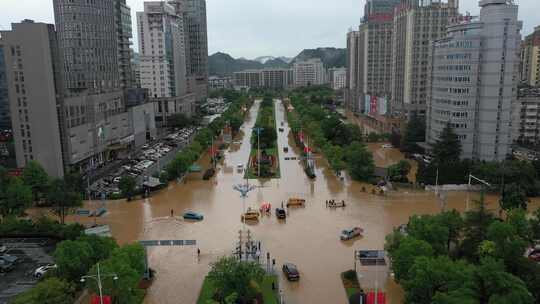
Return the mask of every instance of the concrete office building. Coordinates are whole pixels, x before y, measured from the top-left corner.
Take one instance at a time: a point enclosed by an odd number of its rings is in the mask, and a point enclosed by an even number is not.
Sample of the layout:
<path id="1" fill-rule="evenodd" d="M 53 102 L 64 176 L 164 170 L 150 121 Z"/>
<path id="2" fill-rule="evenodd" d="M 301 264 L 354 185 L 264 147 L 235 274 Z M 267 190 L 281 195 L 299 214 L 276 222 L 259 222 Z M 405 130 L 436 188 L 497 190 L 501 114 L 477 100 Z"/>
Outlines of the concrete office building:
<path id="1" fill-rule="evenodd" d="M 131 11 L 130 7 L 126 5 L 126 0 L 115 0 L 115 19 L 117 35 L 117 55 L 118 59 L 117 59 L 119 67 L 120 85 L 123 88 L 129 88 L 136 87 L 136 81 L 132 63 L 133 57 L 132 43 L 131 40 L 133 36 L 131 17 Z"/>
<path id="2" fill-rule="evenodd" d="M 208 46 L 207 23 L 206 0 L 172 0 L 168 2 L 174 6 L 178 15 L 182 17 L 184 24 L 185 34 L 186 56 L 188 87 L 189 92 L 195 93 L 198 101 L 207 99 L 208 89 Z"/>
<path id="3" fill-rule="evenodd" d="M 210 76 L 208 81 L 209 85 L 209 90 L 215 90 L 228 89 L 233 88 L 234 83 L 233 79 L 234 78 L 229 76 L 225 77 L 214 76 Z"/>
<path id="4" fill-rule="evenodd" d="M 403 118 L 408 117 L 412 111 L 420 115 L 425 115 L 427 99 L 427 93 L 429 73 L 428 68 L 432 42 L 446 36 L 446 29 L 449 19 L 458 16 L 459 0 L 403 0 L 401 5 L 394 11 L 392 53 L 392 82 L 391 87 L 392 111 Z"/>
<path id="5" fill-rule="evenodd" d="M 262 86 L 262 83 L 260 70 L 244 70 L 246 71 L 235 72 L 233 75 L 235 88 L 247 89 L 254 88 L 258 88 Z"/>
<path id="6" fill-rule="evenodd" d="M 521 81 L 531 86 L 540 86 L 540 26 L 537 26 L 534 30 L 534 32 L 526 37 L 522 44 L 521 55 L 521 60 L 522 64 L 521 69 Z"/>
<path id="7" fill-rule="evenodd" d="M 62 136 L 65 167 L 70 167 L 86 173 L 103 164 L 124 154 L 133 143 L 123 91 L 124 87 L 131 84 L 129 78 L 131 58 L 131 51 L 127 49 L 130 43 L 129 9 L 122 0 L 102 0 L 98 1 L 76 0 L 53 0 L 58 43 L 61 56 L 63 92 L 60 104 L 63 109 L 59 115 L 60 129 Z"/>
<path id="8" fill-rule="evenodd" d="M 461 140 L 463 150 L 461 158 L 491 161 L 493 160 L 502 161 L 510 152 L 512 125 L 511 118 L 512 104 L 516 102 L 520 59 L 520 31 L 523 24 L 518 19 L 518 6 L 507 0 L 480 0 L 480 18 L 461 17 L 455 18 L 447 30 L 447 37 L 436 41 L 433 45 L 429 78 L 432 82 L 429 84 L 426 139 L 429 144 L 435 143 L 443 130 L 449 123 Z"/>
<path id="9" fill-rule="evenodd" d="M 137 21 L 139 42 L 140 69 L 141 87 L 149 90 L 151 97 L 156 98 L 184 96 L 187 92 L 186 65 L 186 51 L 184 39 L 184 24 L 181 17 L 176 12 L 173 6 L 161 1 L 144 2 L 144 12 L 137 12 Z"/>
<path id="10" fill-rule="evenodd" d="M 13 130 L 17 166 L 22 168 L 31 160 L 38 161 L 50 175 L 58 177 L 63 176 L 64 170 L 62 143 L 59 116 L 61 109 L 57 111 L 59 106 L 57 98 L 58 94 L 62 92 L 62 84 L 59 80 L 60 63 L 55 31 L 53 25 L 26 20 L 21 23 L 12 24 L 12 31 L 0 31 L 0 47 L 3 51 L 6 64 L 7 84 Z"/>
<path id="11" fill-rule="evenodd" d="M 328 69 L 328 74 L 327 79 L 331 86 L 334 90 L 341 90 L 345 88 L 346 86 L 347 73 L 347 69 L 345 68 L 330 68 L 332 69 Z"/>
<path id="12" fill-rule="evenodd" d="M 264 69 L 260 71 L 261 75 L 260 80 L 261 78 L 261 86 L 264 88 L 275 89 L 279 89 L 283 90 L 289 88 L 292 81 L 290 78 L 291 74 L 292 74 L 290 69 L 273 69 L 267 68 L 269 69 Z"/>
<path id="13" fill-rule="evenodd" d="M 118 58 L 119 54 L 118 50 L 119 40 L 116 28 L 116 0 L 102 0 L 90 2 L 86 0 L 53 0 L 54 12 L 59 45 L 62 52 L 62 73 L 65 93 L 69 95 L 86 94 L 94 94 L 116 90 L 120 87 L 120 68 Z"/>
<path id="14" fill-rule="evenodd" d="M 361 52 L 360 45 L 360 40 L 361 36 L 359 31 L 354 31 L 350 30 L 347 35 L 346 67 L 347 68 L 345 98 L 345 108 L 353 112 L 359 112 L 360 110 L 362 100 L 359 97 L 359 82 L 361 81 L 360 77 L 363 77 L 363 73 L 360 73 L 359 68 L 359 60 L 364 57 L 359 53 Z"/>
<path id="15" fill-rule="evenodd" d="M 368 0 L 366 4 L 365 16 L 362 23 L 359 28 L 361 38 L 359 47 L 363 49 L 361 52 L 363 56 L 359 58 L 359 72 L 364 75 L 359 80 L 360 97 L 363 99 L 366 95 L 385 97 L 390 95 L 392 76 L 392 53 L 393 15 L 394 8 L 399 4 L 399 0 L 389 0 L 385 1 L 377 0 Z M 365 110 L 362 106 L 362 111 Z"/>
<path id="16" fill-rule="evenodd" d="M 323 63 L 320 59 L 316 58 L 312 58 L 304 61 L 298 61 L 294 62 L 293 66 L 294 74 L 294 87 L 303 87 L 321 85 L 325 83 L 325 69 Z"/>
<path id="17" fill-rule="evenodd" d="M 512 120 L 513 134 L 512 136 L 513 140 L 519 143 L 525 144 L 540 145 L 540 88 L 536 87 L 534 88 L 524 88 L 519 90 L 517 102 L 513 103 L 512 108 Z"/>
<path id="18" fill-rule="evenodd" d="M 6 130 L 11 129 L 11 121 L 10 114 L 8 93 L 6 68 L 4 56 L 4 50 L 0 45 L 0 130 Z"/>

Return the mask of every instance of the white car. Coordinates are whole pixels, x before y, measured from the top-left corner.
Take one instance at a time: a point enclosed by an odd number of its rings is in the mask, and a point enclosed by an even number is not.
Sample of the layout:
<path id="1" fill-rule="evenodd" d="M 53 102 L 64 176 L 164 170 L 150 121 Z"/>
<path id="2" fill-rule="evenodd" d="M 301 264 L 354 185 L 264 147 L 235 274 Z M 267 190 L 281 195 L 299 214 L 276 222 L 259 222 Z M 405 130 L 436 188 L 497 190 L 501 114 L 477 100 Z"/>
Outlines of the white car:
<path id="1" fill-rule="evenodd" d="M 39 279 L 43 277 L 49 270 L 56 269 L 58 265 L 54 264 L 46 264 L 48 265 L 41 266 L 35 270 L 34 275 L 35 278 Z"/>
<path id="2" fill-rule="evenodd" d="M 393 145 L 389 144 L 386 144 L 382 145 L 382 148 L 386 149 L 390 149 L 394 148 Z"/>

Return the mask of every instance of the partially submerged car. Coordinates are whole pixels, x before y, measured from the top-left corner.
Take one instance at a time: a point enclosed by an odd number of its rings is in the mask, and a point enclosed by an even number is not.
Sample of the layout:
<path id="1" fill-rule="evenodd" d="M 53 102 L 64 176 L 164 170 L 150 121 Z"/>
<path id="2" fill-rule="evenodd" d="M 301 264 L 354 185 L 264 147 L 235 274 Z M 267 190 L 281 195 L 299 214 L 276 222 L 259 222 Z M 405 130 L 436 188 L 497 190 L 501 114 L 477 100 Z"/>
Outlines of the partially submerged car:
<path id="1" fill-rule="evenodd" d="M 343 241 L 351 240 L 352 239 L 362 236 L 364 231 L 362 228 L 358 227 L 353 227 L 355 228 L 343 230 L 340 236 L 340 239 Z"/>
<path id="2" fill-rule="evenodd" d="M 286 219 L 287 215 L 285 209 L 281 208 L 276 208 L 275 213 L 276 213 L 276 217 L 279 219 Z"/>
<path id="3" fill-rule="evenodd" d="M 259 219 L 260 213 L 256 210 L 249 208 L 248 209 L 241 217 L 242 222 L 243 221 L 248 220 L 258 221 Z"/>
<path id="4" fill-rule="evenodd" d="M 203 215 L 196 212 L 190 211 L 188 211 L 183 214 L 183 218 L 186 219 L 191 220 L 195 220 L 200 221 L 204 219 L 204 217 Z"/>
<path id="5" fill-rule="evenodd" d="M 298 281 L 300 278 L 299 272 L 297 266 L 291 263 L 284 263 L 282 269 L 288 281 Z"/>

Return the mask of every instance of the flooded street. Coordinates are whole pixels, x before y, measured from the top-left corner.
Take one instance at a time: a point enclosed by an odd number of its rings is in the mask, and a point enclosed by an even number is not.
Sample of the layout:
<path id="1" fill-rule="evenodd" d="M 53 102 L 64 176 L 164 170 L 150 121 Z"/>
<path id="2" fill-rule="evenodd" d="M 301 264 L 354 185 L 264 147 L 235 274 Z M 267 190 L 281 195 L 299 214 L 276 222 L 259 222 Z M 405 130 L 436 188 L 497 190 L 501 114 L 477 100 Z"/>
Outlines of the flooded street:
<path id="1" fill-rule="evenodd" d="M 290 208 L 286 222 L 279 222 L 275 216 L 263 216 L 258 224 L 248 225 L 255 239 L 262 241 L 264 251 L 270 251 L 279 269 L 284 262 L 292 262 L 299 267 L 301 278 L 297 283 L 287 283 L 279 271 L 287 304 L 309 303 L 314 304 L 346 303 L 347 299 L 340 278 L 340 273 L 354 267 L 353 255 L 355 250 L 366 249 L 383 249 L 385 236 L 396 226 L 407 222 L 412 214 L 431 214 L 441 211 L 441 205 L 433 193 L 412 191 L 394 192 L 385 197 L 370 194 L 371 186 L 347 180 L 339 181 L 321 157 L 316 159 L 316 181 L 309 180 L 303 171 L 300 161 L 283 159 L 287 157 L 298 157 L 299 153 L 289 132 L 281 102 L 276 102 L 276 119 L 278 126 L 284 121 L 285 132 L 278 133 L 281 179 L 264 181 L 250 180 L 253 184 L 261 186 L 250 193 L 246 201 L 246 207 L 258 207 L 264 202 L 270 202 L 274 208 L 290 197 L 301 197 L 307 200 L 305 208 Z M 170 303 L 196 303 L 201 285 L 211 263 L 221 256 L 230 255 L 242 225 L 240 218 L 243 208 L 242 200 L 239 193 L 233 190 L 233 185 L 244 182 L 243 175 L 237 171 L 236 165 L 247 163 L 250 150 L 250 133 L 255 121 L 260 102 L 256 101 L 235 143 L 225 153 L 215 178 L 209 181 L 203 181 L 199 173 L 189 176 L 186 183 L 171 183 L 169 187 L 145 200 L 129 202 L 121 201 L 107 203 L 108 215 L 98 219 L 98 224 L 109 224 L 114 237 L 122 244 L 141 240 L 196 239 L 202 254 L 199 262 L 195 247 L 162 247 L 149 249 L 150 266 L 156 270 L 157 276 L 145 299 L 147 304 Z M 367 289 L 375 287 L 377 278 L 387 293 L 388 303 L 400 303 L 403 296 L 402 290 L 387 277 L 385 268 L 379 267 L 379 274 L 372 268 L 359 268 L 362 278 L 363 287 Z M 397 149 L 381 149 L 381 144 L 374 144 L 369 147 L 378 166 L 384 166 L 395 163 L 403 158 Z M 341 230 L 360 225 L 365 231 L 365 237 L 349 242 L 340 242 L 339 237 Z M 448 208 L 463 211 L 467 208 L 467 193 L 457 192 L 448 194 Z M 185 210 L 192 210 L 204 214 L 204 221 L 193 223 L 179 218 Z M 327 209 L 324 201 L 329 199 L 345 200 L 348 206 L 343 209 Z M 488 199 L 490 209 L 495 209 L 497 198 L 491 195 Z M 204 168 L 208 168 L 210 160 L 206 157 L 199 162 Z M 478 194 L 470 193 L 469 201 L 477 198 Z M 285 146 L 290 147 L 288 154 L 282 153 Z M 171 208 L 175 213 L 175 217 L 170 217 Z M 367 187 L 367 193 L 362 192 L 362 187 Z"/>

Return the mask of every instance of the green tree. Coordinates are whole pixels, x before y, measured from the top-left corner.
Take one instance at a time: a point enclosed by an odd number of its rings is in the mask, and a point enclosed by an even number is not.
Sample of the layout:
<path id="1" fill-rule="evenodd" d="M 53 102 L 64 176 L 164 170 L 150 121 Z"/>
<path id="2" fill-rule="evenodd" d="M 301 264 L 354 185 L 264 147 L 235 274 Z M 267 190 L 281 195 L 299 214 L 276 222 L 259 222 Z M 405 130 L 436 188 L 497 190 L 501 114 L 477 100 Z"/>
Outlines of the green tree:
<path id="1" fill-rule="evenodd" d="M 479 261 L 478 248 L 483 241 L 487 239 L 488 229 L 491 224 L 496 220 L 493 214 L 487 210 L 484 199 L 484 194 L 481 193 L 480 199 L 474 202 L 476 205 L 474 209 L 465 213 L 464 224 L 464 238 L 461 244 L 461 255 L 465 257 L 470 261 L 475 262 Z"/>
<path id="2" fill-rule="evenodd" d="M 128 201 L 130 201 L 135 193 L 136 185 L 136 180 L 132 177 L 126 175 L 121 177 L 120 181 L 118 186 L 122 194 L 122 195 L 126 197 Z"/>
<path id="3" fill-rule="evenodd" d="M 426 131 L 425 121 L 418 116 L 417 114 L 413 114 L 407 123 L 402 142 L 401 147 L 401 151 L 405 152 L 414 153 L 421 152 L 422 149 L 417 145 L 417 142 L 421 142 L 425 141 L 425 129 Z"/>
<path id="4" fill-rule="evenodd" d="M 38 162 L 34 161 L 30 161 L 23 170 L 22 174 L 22 178 L 25 185 L 31 187 L 34 201 L 38 201 L 41 195 L 46 193 L 49 177 L 43 168 Z"/>
<path id="5" fill-rule="evenodd" d="M 490 258 L 486 258 L 481 261 L 480 266 L 476 267 L 472 277 L 468 280 L 464 281 L 466 288 L 470 290 L 464 292 L 470 294 L 477 303 L 501 304 L 505 303 L 522 304 L 530 304 L 534 303 L 534 299 L 526 287 L 523 281 L 513 275 L 506 272 L 504 264 L 500 261 Z"/>
<path id="6" fill-rule="evenodd" d="M 114 277 L 107 276 L 102 278 L 102 288 L 103 294 L 112 296 L 116 303 L 123 304 L 134 304 L 143 303 L 144 291 L 138 288 L 138 285 L 142 277 L 135 269 L 131 268 L 127 262 L 117 257 L 112 257 L 99 263 L 101 274 L 113 274 L 117 276 L 117 280 L 114 280 Z M 95 280 L 86 280 L 86 286 L 95 293 L 98 292 L 98 287 Z M 97 275 L 97 264 L 92 267 L 88 273 L 88 275 Z"/>
<path id="7" fill-rule="evenodd" d="M 529 201 L 524 190 L 517 184 L 513 183 L 511 184 L 505 185 L 502 195 L 501 199 L 499 200 L 499 204 L 501 208 L 501 212 L 503 210 L 507 212 L 513 209 L 517 208 L 521 208 L 526 210 Z"/>
<path id="8" fill-rule="evenodd" d="M 522 257 L 528 245 L 527 241 L 519 236 L 515 227 L 506 222 L 494 221 L 488 228 L 487 238 L 495 243 L 496 247 L 495 253 L 495 257 L 502 259 L 509 265 L 513 263 L 518 258 Z"/>
<path id="9" fill-rule="evenodd" d="M 92 262 L 94 263 L 101 260 L 104 260 L 110 257 L 113 252 L 118 249 L 118 245 L 114 239 L 110 237 L 105 237 L 94 235 L 85 235 L 78 238 L 77 241 L 87 243 L 92 249 L 92 255 L 91 253 Z"/>
<path id="10" fill-rule="evenodd" d="M 449 228 L 442 223 L 437 216 L 426 215 L 418 216 L 415 215 L 410 218 L 407 227 L 407 233 L 414 238 L 425 241 L 430 244 L 436 254 L 447 254 L 447 245 L 450 238 L 449 233 Z"/>
<path id="11" fill-rule="evenodd" d="M 75 208 L 82 206 L 82 197 L 80 193 L 75 191 L 72 187 L 68 186 L 64 180 L 60 179 L 53 179 L 50 183 L 48 188 L 47 197 L 47 201 L 52 207 L 54 212 L 60 219 L 61 224 L 65 224 L 65 218 L 69 212 Z"/>
<path id="12" fill-rule="evenodd" d="M 462 217 L 457 210 L 452 210 L 450 211 L 446 211 L 436 216 L 438 220 L 441 225 L 448 228 L 448 237 L 446 241 L 446 252 L 450 253 L 452 244 L 458 245 L 462 235 L 464 226 L 464 222 Z"/>
<path id="13" fill-rule="evenodd" d="M 469 277 L 470 268 L 465 262 L 455 262 L 446 256 L 432 257 L 427 257 L 423 256 L 416 259 L 408 274 L 409 278 L 403 282 L 403 286 L 406 292 L 406 299 L 405 303 L 424 304 L 432 304 L 435 296 L 439 293 L 446 293 L 450 291 L 458 290 Z"/>
<path id="14" fill-rule="evenodd" d="M 0 199 L 0 214 L 4 218 L 10 215 L 18 216 L 22 215 L 27 208 L 31 206 L 32 202 L 32 193 L 30 188 L 23 183 L 21 179 L 17 178 L 11 178 L 5 190 L 3 199 Z"/>
<path id="15" fill-rule="evenodd" d="M 51 277 L 40 282 L 34 287 L 16 297 L 12 304 L 71 304 L 74 302 L 75 288 L 69 283 L 59 278 Z"/>
<path id="16" fill-rule="evenodd" d="M 423 256 L 428 257 L 432 257 L 434 254 L 433 248 L 425 241 L 416 239 L 409 236 L 405 236 L 399 241 L 399 246 L 392 251 L 388 252 L 392 262 L 392 267 L 397 283 L 410 278 L 409 270 L 413 265 L 416 259 Z"/>
<path id="17" fill-rule="evenodd" d="M 349 172 L 353 179 L 357 180 L 366 181 L 370 180 L 373 176 L 375 167 L 372 154 L 367 150 L 366 146 L 358 142 L 354 142 L 345 150 L 345 158 Z"/>
<path id="18" fill-rule="evenodd" d="M 533 236 L 534 239 L 536 240 L 540 240 L 540 209 L 537 209 L 535 212 L 533 217 L 531 218 L 530 223 Z"/>
<path id="19" fill-rule="evenodd" d="M 264 271 L 256 263 L 240 261 L 231 257 L 225 257 L 210 265 L 211 269 L 208 275 L 208 278 L 219 293 L 218 298 L 223 299 L 232 294 L 236 293 L 240 299 L 246 301 L 252 299 L 258 291 L 256 287 L 264 278 Z"/>
<path id="20" fill-rule="evenodd" d="M 447 163 L 456 162 L 460 160 L 462 149 L 461 142 L 449 123 L 443 130 L 438 141 L 433 145 L 432 150 L 433 155 L 436 163 Z"/>
<path id="21" fill-rule="evenodd" d="M 59 276 L 68 280 L 69 281 L 79 281 L 81 276 L 87 273 L 90 268 L 94 263 L 93 250 L 89 243 L 78 241 L 71 241 L 69 240 L 59 243 L 53 254 L 56 264 L 58 265 L 57 272 Z"/>
<path id="22" fill-rule="evenodd" d="M 407 177 L 411 169 L 411 166 L 409 162 L 405 160 L 401 160 L 396 164 L 393 165 L 388 168 L 388 174 L 391 180 L 391 181 L 400 182 L 406 182 L 408 181 L 408 177 Z"/>

